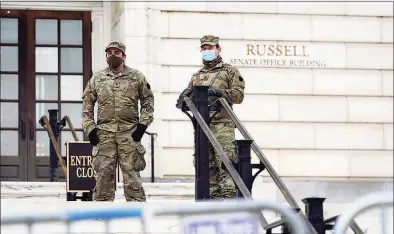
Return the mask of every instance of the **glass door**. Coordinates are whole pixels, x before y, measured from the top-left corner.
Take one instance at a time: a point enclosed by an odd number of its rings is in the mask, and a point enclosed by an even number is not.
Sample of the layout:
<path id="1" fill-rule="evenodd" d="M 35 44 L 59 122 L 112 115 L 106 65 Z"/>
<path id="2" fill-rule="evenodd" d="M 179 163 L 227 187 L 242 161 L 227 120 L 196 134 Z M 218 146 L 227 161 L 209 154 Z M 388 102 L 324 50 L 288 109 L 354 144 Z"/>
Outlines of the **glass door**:
<path id="1" fill-rule="evenodd" d="M 25 175 L 24 180 L 35 181 L 49 181 L 49 150 L 50 140 L 46 131 L 38 122 L 43 115 L 49 116 L 48 110 L 53 109 L 58 110 L 58 120 L 68 115 L 72 122 L 80 140 L 84 139 L 81 126 L 82 96 L 83 88 L 92 75 L 91 68 L 91 12 L 31 11 L 25 11 L 26 17 L 24 31 L 25 35 L 24 48 L 19 57 L 25 59 L 25 66 L 19 68 L 25 72 L 25 77 L 19 80 L 19 89 L 24 91 L 17 99 L 11 89 L 3 87 L 3 72 L 2 76 L 2 89 L 7 89 L 8 93 L 4 100 L 4 108 L 15 108 L 19 103 L 19 113 L 25 113 L 21 122 L 16 124 L 15 113 L 8 111 L 7 115 L 2 113 L 2 121 L 6 126 L 1 125 L 2 134 L 9 138 L 9 142 L 2 140 L 2 149 L 7 149 L 0 154 L 7 159 L 9 164 L 17 162 L 10 156 L 15 155 L 19 159 L 24 151 L 24 161 L 18 161 L 24 168 Z M 2 45 L 2 68 L 3 66 L 3 49 L 7 53 L 7 59 L 4 66 L 7 70 L 4 82 L 12 82 L 11 75 L 17 78 L 18 70 L 13 66 L 15 58 L 8 54 L 14 54 L 18 44 L 6 44 L 5 50 Z M 61 150 L 62 156 L 66 156 L 65 142 L 74 140 L 68 125 L 61 132 L 58 142 Z M 65 180 L 65 176 L 60 166 L 58 172 L 59 181 Z M 20 144 L 21 152 L 15 152 L 15 139 Z M 2 26 L 2 41 L 4 36 L 3 29 L 11 30 L 12 24 L 7 28 Z M 11 177 L 10 172 L 5 172 L 6 178 Z M 3 91 L 2 93 L 2 110 L 3 112 Z M 10 45 L 14 46 L 11 51 Z M 2 160 L 2 169 L 4 164 Z"/>
<path id="2" fill-rule="evenodd" d="M 37 122 L 44 114 L 49 118 L 48 110 L 53 109 L 58 110 L 58 118 L 59 120 L 68 115 L 75 129 L 80 140 L 84 138 L 81 124 L 82 98 L 81 100 L 84 84 L 91 78 L 91 44 L 90 40 L 91 28 L 90 12 L 61 12 L 35 11 L 28 14 L 28 21 L 32 23 L 29 41 L 31 53 L 31 64 L 29 86 L 33 91 L 29 99 L 31 103 L 28 110 L 29 114 L 34 115 L 34 125 L 36 140 L 31 141 L 29 159 L 29 177 L 37 181 L 48 181 L 50 171 L 49 162 L 49 146 L 50 142 L 46 130 Z M 63 158 L 66 156 L 65 142 L 74 140 L 68 125 L 62 129 L 59 138 L 59 144 Z M 65 175 L 59 163 L 58 175 L 59 181 L 65 180 Z"/>
<path id="3" fill-rule="evenodd" d="M 27 180 L 27 127 L 26 118 L 25 85 L 26 74 L 24 69 L 25 63 L 24 55 L 23 51 L 25 43 L 25 37 L 23 27 L 26 17 L 25 11 L 9 10 L 0 10 L 0 84 L 1 88 L 0 99 L 1 112 L 0 131 L 0 137 L 1 145 L 0 149 L 1 173 L 1 180 Z"/>

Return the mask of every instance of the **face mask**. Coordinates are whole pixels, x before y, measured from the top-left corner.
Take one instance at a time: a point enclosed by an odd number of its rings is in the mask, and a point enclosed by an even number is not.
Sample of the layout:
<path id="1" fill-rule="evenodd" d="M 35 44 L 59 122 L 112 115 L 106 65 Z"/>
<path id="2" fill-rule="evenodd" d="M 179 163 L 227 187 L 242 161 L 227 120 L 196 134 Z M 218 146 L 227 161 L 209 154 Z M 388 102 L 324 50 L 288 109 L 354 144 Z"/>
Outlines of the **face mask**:
<path id="1" fill-rule="evenodd" d="M 212 61 L 216 59 L 217 57 L 215 53 L 215 50 L 204 50 L 206 51 L 202 51 L 202 59 L 205 61 Z"/>
<path id="2" fill-rule="evenodd" d="M 120 57 L 118 57 L 114 55 L 107 57 L 107 62 L 110 67 L 114 69 L 118 68 L 121 64 L 123 61 L 124 60 Z"/>

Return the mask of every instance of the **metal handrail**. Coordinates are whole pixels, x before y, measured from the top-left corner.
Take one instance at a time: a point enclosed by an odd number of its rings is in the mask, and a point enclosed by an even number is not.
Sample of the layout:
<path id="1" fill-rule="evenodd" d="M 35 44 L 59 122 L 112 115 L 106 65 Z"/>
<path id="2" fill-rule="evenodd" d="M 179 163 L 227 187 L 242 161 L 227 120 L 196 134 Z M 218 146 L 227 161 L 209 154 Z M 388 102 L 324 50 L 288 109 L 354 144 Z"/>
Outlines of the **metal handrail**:
<path id="1" fill-rule="evenodd" d="M 67 174 L 67 168 L 62 156 L 60 148 L 57 142 L 57 141 L 48 119 L 45 115 L 40 118 L 39 123 L 46 129 L 48 133 L 52 144 L 55 150 L 56 154 L 57 157 L 65 174 Z"/>
<path id="2" fill-rule="evenodd" d="M 74 127 L 69 116 L 67 114 L 64 118 L 70 129 L 72 134 L 75 141 L 79 141 L 79 139 Z"/>
<path id="3" fill-rule="evenodd" d="M 293 196 L 292 196 L 287 188 L 273 167 L 263 153 L 255 141 L 253 141 L 252 144 L 252 148 L 254 152 L 255 152 L 257 156 L 264 165 L 265 166 L 267 171 L 271 176 L 271 177 L 274 181 L 292 208 L 300 208 L 297 203 Z M 229 115 L 232 120 L 243 136 L 246 140 L 251 140 L 253 139 L 234 112 L 231 107 L 228 103 L 224 98 L 220 98 L 219 100 L 221 104 Z"/>
<path id="4" fill-rule="evenodd" d="M 345 234 L 347 229 L 349 225 L 351 225 L 355 217 L 359 214 L 365 211 L 376 207 L 380 207 L 383 212 L 382 224 L 383 228 L 382 233 L 387 233 L 386 224 L 386 217 L 387 213 L 384 207 L 393 206 L 393 201 L 394 197 L 392 192 L 381 192 L 377 193 L 374 193 L 363 197 L 349 207 L 346 212 L 343 213 L 339 216 L 335 225 L 334 234 Z"/>
<path id="5" fill-rule="evenodd" d="M 192 101 L 189 97 L 185 97 L 184 99 L 196 120 L 201 127 L 204 132 L 214 148 L 221 158 L 227 169 L 227 170 L 243 195 L 245 199 L 254 200 L 251 194 L 240 176 L 237 172 L 232 163 L 215 137 L 207 124 L 201 115 Z M 266 219 L 262 213 L 260 213 L 260 219 L 261 225 L 264 229 L 268 224 Z"/>
<path id="6" fill-rule="evenodd" d="M 245 198 L 246 199 L 253 200 L 251 194 L 244 183 L 231 162 L 221 146 L 215 137 L 192 101 L 190 97 L 185 97 L 184 100 L 198 123 L 215 149 L 218 153 L 227 169 L 227 170 L 234 180 L 234 181 Z M 303 221 L 305 230 L 310 234 L 317 234 L 316 230 L 312 226 L 311 224 L 301 212 L 296 213 Z M 225 106 L 227 105 L 230 109 L 230 111 L 234 117 L 237 123 L 237 127 L 240 126 L 239 128 L 244 130 L 242 133 L 246 133 L 249 137 L 248 141 L 252 139 L 239 120 L 232 111 L 225 99 L 219 99 L 220 101 L 224 100 Z M 269 225 L 263 213 L 259 212 L 261 227 L 263 227 L 266 231 Z M 289 195 L 290 193 L 284 185 L 279 178 L 279 180 Z M 272 167 L 266 159 L 264 160 L 271 166 L 270 170 L 276 173 Z M 296 202 L 295 205 L 297 207 L 291 207 L 300 210 Z M 258 148 L 257 144 L 253 140 L 252 148 L 254 144 Z M 258 149 L 261 154 L 260 148 Z M 295 202 L 294 198 L 291 197 L 294 201 Z M 265 157 L 262 155 L 264 159 Z"/>
<path id="7" fill-rule="evenodd" d="M 255 141 L 252 141 L 252 148 L 255 153 L 260 160 L 264 165 L 269 174 L 276 184 L 279 189 L 290 205 L 290 207 L 296 209 L 300 210 L 300 208 L 292 195 L 278 175 L 273 167 L 263 153 Z M 234 123 L 246 140 L 254 140 L 249 133 L 243 125 L 240 120 L 236 115 L 231 107 L 228 103 L 224 98 L 218 98 L 221 104 L 229 115 Z M 316 230 L 312 226 L 307 220 L 303 214 L 301 210 L 298 214 L 303 217 L 304 221 L 306 221 L 309 231 L 314 234 L 317 234 Z"/>
<path id="8" fill-rule="evenodd" d="M 190 109 L 199 125 L 200 125 L 202 129 L 213 146 L 220 156 L 228 171 L 234 180 L 234 181 L 246 199 L 253 199 L 251 195 L 251 194 L 234 167 L 232 163 L 215 137 L 209 127 L 205 122 L 203 118 L 192 101 L 189 97 L 185 97 L 184 99 L 186 103 Z"/>

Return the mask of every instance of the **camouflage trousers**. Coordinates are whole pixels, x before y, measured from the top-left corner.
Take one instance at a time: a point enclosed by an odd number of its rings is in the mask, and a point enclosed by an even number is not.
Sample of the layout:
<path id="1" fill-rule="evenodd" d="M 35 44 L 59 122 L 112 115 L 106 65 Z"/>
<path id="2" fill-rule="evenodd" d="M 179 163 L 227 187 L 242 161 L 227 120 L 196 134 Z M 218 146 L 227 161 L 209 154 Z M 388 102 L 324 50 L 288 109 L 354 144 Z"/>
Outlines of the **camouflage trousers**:
<path id="1" fill-rule="evenodd" d="M 222 160 L 219 154 L 211 147 L 209 153 L 209 173 L 210 191 L 210 195 L 211 199 L 217 199 L 236 198 L 236 189 L 235 184 L 231 176 L 222 166 Z M 225 123 L 211 123 L 210 128 L 216 138 L 226 154 L 232 162 L 237 162 L 237 157 L 235 151 L 235 147 L 234 143 L 235 139 L 235 125 L 230 122 Z M 193 161 L 193 162 L 195 166 L 195 161 Z"/>
<path id="2" fill-rule="evenodd" d="M 113 201 L 115 197 L 116 173 L 118 162 L 123 175 L 124 191 L 125 197 L 128 202 L 134 201 L 139 202 L 145 202 L 146 198 L 140 175 L 140 171 L 145 170 L 146 164 L 144 157 L 146 151 L 143 145 L 139 142 L 134 141 L 131 136 L 133 130 L 120 132 L 110 132 L 102 130 L 98 130 L 98 134 L 100 141 L 98 145 L 93 147 L 93 154 L 92 165 L 94 172 L 96 183 L 93 193 L 93 201 Z"/>

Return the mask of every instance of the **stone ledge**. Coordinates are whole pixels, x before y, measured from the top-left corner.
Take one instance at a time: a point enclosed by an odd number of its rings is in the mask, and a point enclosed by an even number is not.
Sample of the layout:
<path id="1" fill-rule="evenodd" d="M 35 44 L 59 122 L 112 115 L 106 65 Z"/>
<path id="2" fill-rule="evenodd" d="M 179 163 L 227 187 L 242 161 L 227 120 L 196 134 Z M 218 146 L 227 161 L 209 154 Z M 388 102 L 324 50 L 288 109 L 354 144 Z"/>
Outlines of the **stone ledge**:
<path id="1" fill-rule="evenodd" d="M 17 188 L 33 189 L 38 188 L 52 188 L 50 189 L 57 188 L 66 188 L 66 182 L 28 182 L 20 181 L 22 182 L 16 181 L 3 181 L 2 180 L 1 185 L 2 190 L 3 188 L 8 189 L 6 188 L 18 190 Z M 194 183 L 143 183 L 143 186 L 147 188 L 160 188 L 167 189 L 172 188 L 170 189 L 177 188 L 193 188 L 194 190 Z M 117 185 L 118 188 L 123 188 L 123 183 L 119 182 Z"/>
<path id="2" fill-rule="evenodd" d="M 66 182 L 1 182 L 1 199 L 18 198 L 47 197 L 66 197 Z M 194 183 L 143 183 L 144 188 L 146 192 L 147 198 L 184 199 L 194 199 Z M 123 188 L 123 183 L 118 183 L 117 187 L 116 196 L 120 198 L 124 197 Z"/>
<path id="3" fill-rule="evenodd" d="M 378 191 L 392 191 L 393 187 L 393 180 L 327 180 L 321 179 L 317 180 L 297 179 L 284 179 L 283 181 L 296 201 L 300 201 L 307 197 L 324 197 L 328 203 L 348 203 L 353 201 L 366 194 Z M 66 182 L 15 182 L 1 181 L 1 199 L 36 197 L 57 198 L 66 196 Z M 146 192 L 146 196 L 150 199 L 175 200 L 173 199 L 184 200 L 194 199 L 195 189 L 194 182 L 152 183 L 143 183 Z M 254 183 L 252 193 L 255 199 L 263 200 L 281 203 L 285 203 L 286 201 L 281 193 L 272 180 L 265 178 L 259 176 Z M 123 183 L 118 183 L 116 197 L 123 198 Z"/>

